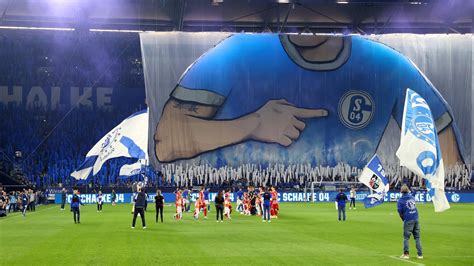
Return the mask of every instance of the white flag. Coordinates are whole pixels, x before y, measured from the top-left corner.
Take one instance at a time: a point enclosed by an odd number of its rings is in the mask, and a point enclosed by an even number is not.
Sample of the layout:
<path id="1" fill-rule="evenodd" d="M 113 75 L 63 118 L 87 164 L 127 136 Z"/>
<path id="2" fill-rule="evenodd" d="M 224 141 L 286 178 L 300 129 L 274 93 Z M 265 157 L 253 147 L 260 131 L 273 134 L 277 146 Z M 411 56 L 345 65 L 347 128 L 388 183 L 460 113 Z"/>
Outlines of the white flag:
<path id="1" fill-rule="evenodd" d="M 139 161 L 136 162 L 132 164 L 127 164 L 123 165 L 120 169 L 119 176 L 122 177 L 126 177 L 140 174 L 142 169 L 142 163 Z"/>
<path id="2" fill-rule="evenodd" d="M 147 150 L 148 138 L 148 109 L 134 114 L 127 118 L 103 137 L 100 141 L 96 143 L 92 149 L 88 152 L 84 161 L 81 166 L 72 173 L 71 176 L 77 179 L 87 179 L 91 172 L 95 175 L 99 172 L 103 164 L 110 159 L 120 157 L 125 157 L 141 159 L 148 161 L 148 154 Z"/>
<path id="3" fill-rule="evenodd" d="M 435 125 L 430 109 L 426 101 L 417 93 L 407 88 L 402 125 L 400 146 L 396 154 L 400 160 L 400 164 L 406 167 L 416 174 L 426 179 L 427 187 L 432 198 L 433 204 L 436 212 L 441 212 L 450 208 L 448 201 L 444 192 L 444 168 L 442 156 Z"/>

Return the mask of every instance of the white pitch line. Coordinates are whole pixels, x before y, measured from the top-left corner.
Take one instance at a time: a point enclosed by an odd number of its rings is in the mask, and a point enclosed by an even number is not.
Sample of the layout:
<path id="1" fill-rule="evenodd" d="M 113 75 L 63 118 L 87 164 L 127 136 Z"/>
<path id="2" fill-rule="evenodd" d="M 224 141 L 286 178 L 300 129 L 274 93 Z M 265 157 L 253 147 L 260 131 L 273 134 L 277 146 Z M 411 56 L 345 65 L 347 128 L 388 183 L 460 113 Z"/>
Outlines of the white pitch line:
<path id="1" fill-rule="evenodd" d="M 8 215 L 2 219 L 0 219 L 0 221 L 3 221 L 15 218 L 16 217 L 23 217 L 22 213 L 18 213 L 18 215 L 8 217 Z M 57 206 L 51 206 L 51 207 L 38 210 L 33 212 L 27 211 L 27 215 L 25 216 L 28 216 L 37 212 L 38 212 L 54 208 Z"/>
<path id="2" fill-rule="evenodd" d="M 454 258 L 470 258 L 474 257 L 474 256 L 468 256 L 470 255 L 462 256 L 455 256 L 457 255 L 452 256 L 446 255 L 448 256 L 429 256 L 432 257 L 436 257 L 434 258 L 439 257 Z"/>
<path id="3" fill-rule="evenodd" d="M 420 266 L 426 266 L 423 264 L 412 261 L 404 259 L 402 259 L 396 256 L 387 256 L 389 257 L 393 259 L 394 259 L 405 262 L 413 264 Z"/>

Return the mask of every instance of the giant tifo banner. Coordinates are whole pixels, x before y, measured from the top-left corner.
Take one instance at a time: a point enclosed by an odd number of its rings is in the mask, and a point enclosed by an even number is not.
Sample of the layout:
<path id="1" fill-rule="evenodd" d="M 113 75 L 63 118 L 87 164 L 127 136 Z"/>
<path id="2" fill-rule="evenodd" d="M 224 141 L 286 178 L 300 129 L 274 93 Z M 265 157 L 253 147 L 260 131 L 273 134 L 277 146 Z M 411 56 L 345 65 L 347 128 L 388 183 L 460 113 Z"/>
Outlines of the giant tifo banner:
<path id="1" fill-rule="evenodd" d="M 280 192 L 278 195 L 278 202 L 306 202 L 310 201 L 319 202 L 334 202 L 338 192 L 317 192 L 313 193 L 293 192 Z M 456 203 L 474 203 L 474 193 L 470 192 L 450 192 L 445 194 L 449 202 Z M 116 203 L 132 203 L 133 193 L 117 193 Z M 93 204 L 97 203 L 97 194 L 80 194 L 81 201 L 85 204 Z M 419 192 L 414 195 L 416 201 L 426 203 L 431 202 L 432 198 L 428 193 L 423 192 Z M 402 195 L 398 192 L 390 192 L 385 196 L 384 201 L 397 201 Z M 175 202 L 175 194 L 171 193 L 163 193 L 165 203 Z M 368 193 L 358 192 L 356 196 L 356 201 L 362 201 L 367 195 Z M 103 197 L 104 203 L 111 203 L 112 199 L 111 194 L 104 194 Z M 61 204 L 61 194 L 55 194 L 55 204 Z M 154 200 L 155 194 L 148 194 L 148 202 L 152 203 Z M 236 193 L 231 193 L 230 197 L 232 202 L 236 201 L 237 197 Z M 71 204 L 72 194 L 68 194 L 66 198 L 66 203 Z M 198 193 L 192 193 L 191 201 L 193 202 L 198 198 Z M 217 194 L 218 193 L 210 193 L 210 201 L 211 203 Z"/>
<path id="2" fill-rule="evenodd" d="M 148 107 L 150 108 L 149 147 L 151 163 L 157 168 L 161 164 L 180 162 L 192 165 L 237 166 L 249 163 L 265 166 L 271 164 L 305 164 L 331 166 L 343 163 L 360 168 L 377 152 L 384 161 L 395 161 L 394 156 L 399 143 L 400 128 L 392 125 L 401 125 L 405 94 L 408 88 L 416 92 L 424 98 L 432 110 L 446 163 L 460 162 L 469 163 L 470 154 L 464 152 L 463 138 L 470 148 L 470 131 L 463 130 L 461 135 L 452 109 L 440 92 L 420 69 L 408 57 L 386 44 L 400 44 L 396 38 L 387 38 L 386 43 L 360 36 L 248 34 L 206 33 L 143 33 L 141 39 Z M 432 70 L 434 66 L 446 63 L 441 58 L 472 52 L 470 36 L 451 41 L 450 51 L 440 52 L 439 60 L 423 66 Z M 470 102 L 456 109 L 459 116 L 472 116 Z M 444 74 L 438 66 L 438 84 L 446 85 Z M 418 40 L 414 39 L 404 50 L 416 49 L 429 55 L 430 51 L 421 51 L 414 45 Z M 463 69 L 464 73 L 463 82 L 472 78 L 472 72 Z M 462 92 L 470 98 L 469 84 Z M 470 124 L 470 119 L 461 118 L 463 123 Z"/>

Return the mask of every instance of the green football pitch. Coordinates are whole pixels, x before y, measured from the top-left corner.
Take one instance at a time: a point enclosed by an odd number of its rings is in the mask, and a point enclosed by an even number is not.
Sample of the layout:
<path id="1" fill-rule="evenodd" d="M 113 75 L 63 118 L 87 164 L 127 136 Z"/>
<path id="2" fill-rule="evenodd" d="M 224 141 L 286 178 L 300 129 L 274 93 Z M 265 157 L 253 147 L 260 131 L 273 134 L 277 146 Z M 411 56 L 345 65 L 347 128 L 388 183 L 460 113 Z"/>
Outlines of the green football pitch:
<path id="1" fill-rule="evenodd" d="M 402 223 L 396 212 L 396 203 L 387 203 L 371 209 L 365 209 L 361 206 L 355 210 L 347 210 L 347 222 L 338 222 L 334 203 L 280 203 L 280 218 L 264 224 L 259 217 L 250 217 L 234 213 L 232 219 L 216 224 L 214 209 L 209 215 L 209 219 L 193 220 L 191 213 L 185 213 L 182 221 L 173 221 L 174 206 L 165 207 L 164 224 L 154 222 L 155 210 L 146 212 L 147 228 L 142 230 L 139 218 L 135 229 L 131 229 L 131 205 L 127 204 L 115 206 L 105 205 L 102 213 L 97 213 L 93 204 L 81 208 L 81 224 L 73 224 L 72 212 L 59 210 L 59 205 L 42 206 L 25 217 L 16 213 L 0 220 L 0 265 L 175 265 L 205 264 L 250 265 L 289 264 L 302 265 L 474 265 L 474 204 L 453 204 L 451 209 L 443 213 L 434 213 L 432 204 L 419 204 L 422 243 L 425 259 L 417 260 L 414 240 L 410 239 L 411 257 L 409 261 L 403 261 L 397 258 L 402 252 Z"/>

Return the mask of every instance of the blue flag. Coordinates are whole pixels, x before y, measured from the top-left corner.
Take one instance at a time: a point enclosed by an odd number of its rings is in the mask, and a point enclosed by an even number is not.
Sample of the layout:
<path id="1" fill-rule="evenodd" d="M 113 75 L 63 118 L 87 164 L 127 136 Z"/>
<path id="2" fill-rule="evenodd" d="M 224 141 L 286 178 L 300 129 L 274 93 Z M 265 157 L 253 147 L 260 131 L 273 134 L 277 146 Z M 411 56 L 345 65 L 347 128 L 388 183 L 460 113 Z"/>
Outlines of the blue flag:
<path id="1" fill-rule="evenodd" d="M 368 195 L 363 201 L 364 203 L 364 207 L 367 208 L 371 208 L 379 205 L 383 203 L 384 202 L 384 198 L 386 193 L 382 192 L 383 193 L 376 193 Z"/>
<path id="2" fill-rule="evenodd" d="M 377 206 L 383 203 L 385 196 L 389 189 L 389 181 L 385 174 L 385 172 L 379 157 L 375 154 L 368 163 L 363 170 L 359 177 L 359 181 L 367 186 L 370 190 L 376 193 L 367 196 L 364 200 L 364 207 L 368 208 Z"/>

